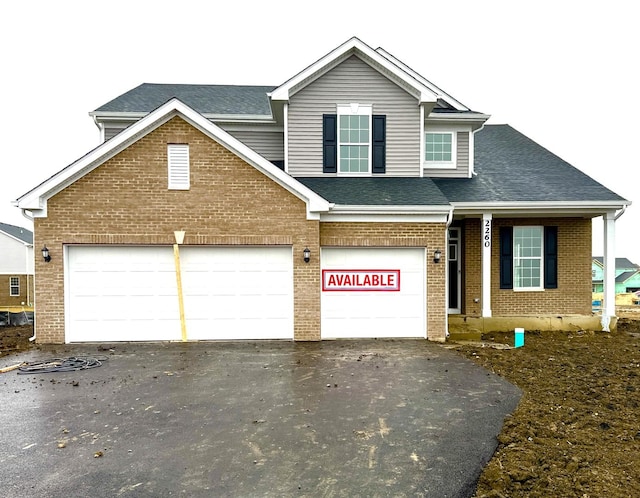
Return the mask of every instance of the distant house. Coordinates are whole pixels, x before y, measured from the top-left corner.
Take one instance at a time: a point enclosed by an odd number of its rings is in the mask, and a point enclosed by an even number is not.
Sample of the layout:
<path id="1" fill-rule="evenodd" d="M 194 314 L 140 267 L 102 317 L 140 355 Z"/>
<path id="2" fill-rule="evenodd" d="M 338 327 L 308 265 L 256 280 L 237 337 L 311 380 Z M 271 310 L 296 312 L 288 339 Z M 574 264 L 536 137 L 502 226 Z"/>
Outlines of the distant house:
<path id="1" fill-rule="evenodd" d="M 34 292 L 34 268 L 33 235 L 31 231 L 24 228 L 0 222 L 0 311 L 19 311 L 23 308 L 32 308 Z"/>
<path id="2" fill-rule="evenodd" d="M 626 258 L 615 258 L 615 294 L 636 292 L 640 290 L 640 266 L 633 263 Z M 603 286 L 604 268 L 603 257 L 594 257 L 592 261 L 592 284 L 593 292 L 598 293 L 603 292 Z"/>

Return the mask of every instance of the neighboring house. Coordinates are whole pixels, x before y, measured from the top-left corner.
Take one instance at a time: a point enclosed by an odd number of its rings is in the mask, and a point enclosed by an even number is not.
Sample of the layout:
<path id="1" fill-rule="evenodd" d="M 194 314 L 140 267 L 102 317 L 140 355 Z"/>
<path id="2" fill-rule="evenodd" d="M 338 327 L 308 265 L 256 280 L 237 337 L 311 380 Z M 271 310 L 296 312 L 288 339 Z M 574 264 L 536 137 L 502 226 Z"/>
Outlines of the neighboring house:
<path id="1" fill-rule="evenodd" d="M 640 290 L 640 267 L 630 261 L 626 258 L 615 258 L 615 294 L 630 293 Z M 603 292 L 604 266 L 603 257 L 594 257 L 592 261 L 592 284 L 593 292 L 598 293 Z"/>
<path id="2" fill-rule="evenodd" d="M 34 288 L 34 267 L 33 234 L 30 230 L 20 227 L 0 222 L 0 312 L 19 311 L 25 308 L 29 309 L 33 306 Z"/>
<path id="3" fill-rule="evenodd" d="M 445 341 L 450 315 L 488 329 L 505 326 L 504 318 L 524 323 L 532 317 L 591 317 L 591 218 L 603 215 L 605 229 L 613 233 L 615 217 L 630 203 L 507 125 L 485 125 L 489 116 L 470 109 L 388 53 L 352 38 L 278 86 L 244 86 L 143 84 L 91 112 L 105 142 L 16 200 L 15 205 L 34 218 L 36 245 L 50 248 L 51 261 L 37 260 L 37 342 L 230 339 L 290 339 L 302 341 L 332 338 L 411 337 Z"/>

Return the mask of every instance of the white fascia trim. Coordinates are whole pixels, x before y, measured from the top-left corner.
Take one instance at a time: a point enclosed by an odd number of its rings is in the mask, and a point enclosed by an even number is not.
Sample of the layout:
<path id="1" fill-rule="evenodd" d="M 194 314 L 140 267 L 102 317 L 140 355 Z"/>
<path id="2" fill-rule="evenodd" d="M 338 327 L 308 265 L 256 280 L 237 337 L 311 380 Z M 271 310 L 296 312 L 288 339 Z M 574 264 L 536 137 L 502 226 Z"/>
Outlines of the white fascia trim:
<path id="1" fill-rule="evenodd" d="M 495 215 L 535 215 L 542 213 L 548 215 L 553 214 L 557 215 L 570 214 L 600 215 L 605 211 L 621 209 L 631 204 L 631 201 L 553 201 L 531 202 L 513 202 L 509 203 L 499 202 L 484 203 L 462 202 L 450 202 L 454 207 L 454 214 L 481 214 L 487 212 L 491 212 Z"/>
<path id="2" fill-rule="evenodd" d="M 406 221 L 446 222 L 451 211 L 451 206 L 436 206 L 415 205 L 393 206 L 370 205 L 333 205 L 328 213 L 321 213 L 321 221 L 354 221 L 354 217 L 361 221 L 393 221 L 397 222 Z"/>
<path id="3" fill-rule="evenodd" d="M 423 85 L 431 90 L 438 98 L 443 100 L 458 110 L 463 111 L 469 111 L 470 109 L 415 71 L 381 47 L 379 47 L 375 51 L 399 67 L 408 74 Z"/>
<path id="4" fill-rule="evenodd" d="M 428 116 L 426 120 L 427 123 L 436 123 L 439 125 L 445 125 L 447 124 L 455 126 L 465 124 L 471 125 L 471 131 L 475 131 L 483 126 L 485 123 L 491 116 L 486 114 L 476 113 L 444 113 L 440 114 L 432 111 Z"/>
<path id="5" fill-rule="evenodd" d="M 307 211 L 309 219 L 317 219 L 315 212 L 329 211 L 330 203 L 261 156 L 218 126 L 177 99 L 172 99 L 139 121 L 133 124 L 111 139 L 96 148 L 16 200 L 16 207 L 33 212 L 34 217 L 46 217 L 46 205 L 49 198 L 106 161 L 142 137 L 178 115 L 185 120 L 247 162 L 307 204 Z"/>
<path id="6" fill-rule="evenodd" d="M 302 71 L 268 94 L 272 101 L 288 101 L 291 96 L 290 92 L 300 84 L 315 75 L 319 76 L 333 67 L 344 58 L 352 53 L 359 52 L 411 87 L 416 89 L 420 103 L 427 102 L 437 102 L 438 94 L 381 54 L 364 43 L 356 37 L 353 37 Z"/>
<path id="7" fill-rule="evenodd" d="M 226 122 L 235 123 L 245 123 L 268 124 L 277 123 L 271 114 L 260 115 L 254 114 L 225 114 L 203 113 L 202 116 L 213 121 L 222 123 Z M 102 111 L 100 112 L 93 112 L 89 113 L 96 123 L 117 122 L 136 122 L 150 114 L 147 112 L 108 112 Z"/>
<path id="8" fill-rule="evenodd" d="M 321 222 L 356 222 L 379 223 L 446 223 L 446 214 L 428 213 L 421 214 L 413 213 L 360 213 L 356 212 L 350 213 L 340 213 L 330 212 L 328 213 L 321 213 L 319 218 Z"/>
<path id="9" fill-rule="evenodd" d="M 88 113 L 94 120 L 103 121 L 137 121 L 149 114 L 148 112 L 139 112 L 107 111 L 93 111 Z"/>

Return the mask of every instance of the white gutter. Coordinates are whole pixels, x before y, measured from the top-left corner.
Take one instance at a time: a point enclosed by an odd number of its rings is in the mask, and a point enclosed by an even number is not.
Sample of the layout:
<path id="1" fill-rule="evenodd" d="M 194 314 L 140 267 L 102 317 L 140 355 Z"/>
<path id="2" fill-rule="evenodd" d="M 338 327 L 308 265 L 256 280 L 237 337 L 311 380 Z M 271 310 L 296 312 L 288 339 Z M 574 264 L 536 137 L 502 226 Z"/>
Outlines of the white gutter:
<path id="1" fill-rule="evenodd" d="M 623 206 L 619 213 L 614 217 L 614 221 L 616 221 L 624 214 L 626 210 L 628 205 L 623 205 Z"/>
<path id="2" fill-rule="evenodd" d="M 451 202 L 458 214 L 473 215 L 482 215 L 483 212 L 492 212 L 496 216 L 514 215 L 531 216 L 536 216 L 543 212 L 550 214 L 564 215 L 568 214 L 601 216 L 603 211 L 625 209 L 632 202 L 625 200 L 618 201 L 541 201 L 537 202 L 533 201 L 529 202 L 525 201 L 521 202 L 486 202 L 482 203 L 468 202 Z"/>

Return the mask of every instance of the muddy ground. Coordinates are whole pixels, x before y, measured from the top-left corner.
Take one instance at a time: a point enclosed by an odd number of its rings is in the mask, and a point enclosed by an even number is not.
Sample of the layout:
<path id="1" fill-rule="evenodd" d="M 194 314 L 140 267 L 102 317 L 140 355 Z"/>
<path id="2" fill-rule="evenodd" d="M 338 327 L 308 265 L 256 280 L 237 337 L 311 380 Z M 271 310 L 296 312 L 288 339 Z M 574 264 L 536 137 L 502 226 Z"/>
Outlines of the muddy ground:
<path id="1" fill-rule="evenodd" d="M 498 344 L 513 345 L 513 334 L 486 334 L 480 344 L 446 344 L 455 350 L 520 387 L 525 394 L 513 416 L 508 417 L 499 438 L 499 445 L 493 458 L 484 469 L 477 487 L 476 497 L 627 497 L 640 495 L 640 313 L 630 313 L 621 317 L 617 332 L 609 333 L 585 331 L 547 333 L 526 331 L 524 348 L 499 349 Z M 37 346 L 27 340 L 33 334 L 32 326 L 0 328 L 0 357 Z M 4 360 L 0 366 L 11 363 Z"/>
<path id="2" fill-rule="evenodd" d="M 636 317 L 620 319 L 617 332 L 611 333 L 586 331 L 554 333 L 526 332 L 524 348 L 502 350 L 494 348 L 492 342 L 514 345 L 513 334 L 487 334 L 483 339 L 489 342 L 485 345 L 466 345 L 455 348 L 462 354 L 505 378 L 522 389 L 524 394 L 515 413 L 505 421 L 496 452 L 480 477 L 476 497 L 634 497 L 640 495 L 640 314 Z"/>

